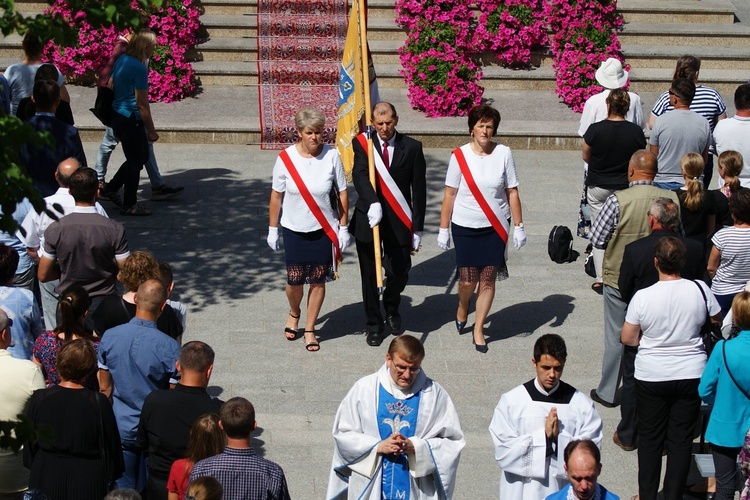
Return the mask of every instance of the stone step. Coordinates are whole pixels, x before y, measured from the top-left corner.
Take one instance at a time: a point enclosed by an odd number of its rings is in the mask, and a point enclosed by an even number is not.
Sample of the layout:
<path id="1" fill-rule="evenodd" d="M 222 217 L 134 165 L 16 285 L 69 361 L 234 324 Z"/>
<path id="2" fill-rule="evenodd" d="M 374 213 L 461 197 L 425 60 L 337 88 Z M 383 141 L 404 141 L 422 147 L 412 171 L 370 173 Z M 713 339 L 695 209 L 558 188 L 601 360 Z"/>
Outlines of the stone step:
<path id="1" fill-rule="evenodd" d="M 626 23 L 637 22 L 652 23 L 658 25 L 665 23 L 688 23 L 731 24 L 735 22 L 734 7 L 729 0 L 661 0 L 657 1 L 649 0 L 619 0 L 617 6 L 618 10 Z"/>
<path id="2" fill-rule="evenodd" d="M 635 22 L 625 24 L 623 30 L 619 35 L 619 39 L 623 46 L 652 45 L 686 46 L 690 47 L 697 46 L 732 47 L 750 47 L 750 26 L 741 23 L 729 24 L 698 24 L 670 23 L 658 24 L 647 22 Z"/>
<path id="3" fill-rule="evenodd" d="M 625 59 L 633 68 L 674 68 L 675 61 L 680 57 L 688 53 L 700 58 L 702 71 L 706 69 L 717 69 L 734 70 L 738 72 L 738 78 L 742 78 L 741 72 L 747 72 L 750 68 L 750 47 L 718 47 L 705 45 L 688 47 L 668 45 L 630 45 L 622 48 Z"/>

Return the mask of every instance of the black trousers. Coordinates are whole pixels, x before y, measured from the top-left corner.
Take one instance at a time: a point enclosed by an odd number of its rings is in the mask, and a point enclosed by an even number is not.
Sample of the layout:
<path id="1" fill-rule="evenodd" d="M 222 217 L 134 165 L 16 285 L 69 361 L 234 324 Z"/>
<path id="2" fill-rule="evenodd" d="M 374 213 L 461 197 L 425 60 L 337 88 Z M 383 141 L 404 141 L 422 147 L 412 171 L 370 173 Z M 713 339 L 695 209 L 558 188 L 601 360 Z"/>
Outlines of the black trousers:
<path id="1" fill-rule="evenodd" d="M 622 385 L 620 391 L 620 405 L 621 419 L 617 427 L 617 432 L 621 442 L 627 445 L 637 445 L 638 438 L 637 415 L 637 406 L 635 388 L 634 365 L 637 352 L 637 347 L 624 346 L 621 364 Z"/>
<path id="2" fill-rule="evenodd" d="M 737 458 L 740 448 L 728 447 L 723 447 L 712 444 L 712 454 L 715 468 L 716 486 L 715 500 L 733 500 L 737 485 L 738 468 L 737 467 Z"/>
<path id="3" fill-rule="evenodd" d="M 682 500 L 686 487 L 686 482 L 690 465 L 694 429 L 699 415 L 701 401 L 698 392 L 699 379 L 691 379 L 656 382 L 644 382 L 636 379 L 635 384 L 637 403 L 637 422 L 639 435 L 638 462 L 639 500 L 655 500 L 658 493 L 663 451 L 666 446 L 667 460 L 663 491 L 665 500 Z"/>
<path id="4" fill-rule="evenodd" d="M 385 289 L 383 295 L 383 305 L 387 315 L 393 315 L 398 314 L 402 293 L 408 281 L 408 272 L 411 267 L 411 244 L 404 246 L 389 238 L 382 238 L 382 262 L 386 275 Z M 366 331 L 383 331 L 383 320 L 377 288 L 374 247 L 373 243 L 356 240 L 356 247 L 359 263 L 361 277 L 363 302 L 366 316 Z"/>
<path id="5" fill-rule="evenodd" d="M 108 190 L 116 191 L 124 187 L 123 199 L 124 207 L 131 207 L 137 203 L 137 193 L 140 177 L 140 171 L 148 159 L 148 141 L 143 122 L 132 117 L 125 117 L 117 112 L 113 112 L 112 129 L 120 140 L 126 160 L 120 167 L 115 175 L 108 184 Z"/>
<path id="6" fill-rule="evenodd" d="M 155 477 L 149 469 L 146 485 L 146 500 L 167 500 L 168 496 L 167 484 L 169 480 Z"/>

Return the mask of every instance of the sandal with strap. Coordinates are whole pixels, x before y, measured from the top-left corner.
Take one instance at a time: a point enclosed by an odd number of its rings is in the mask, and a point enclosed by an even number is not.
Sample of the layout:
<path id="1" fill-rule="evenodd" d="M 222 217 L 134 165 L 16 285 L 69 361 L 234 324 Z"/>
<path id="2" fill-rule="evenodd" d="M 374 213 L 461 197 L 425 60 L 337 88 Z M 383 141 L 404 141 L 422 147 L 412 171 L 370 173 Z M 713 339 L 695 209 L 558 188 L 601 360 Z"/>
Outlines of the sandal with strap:
<path id="1" fill-rule="evenodd" d="M 284 331 L 285 336 L 288 341 L 293 341 L 297 339 L 298 337 L 298 329 L 293 329 L 285 326 Z M 289 315 L 289 316 L 295 319 L 299 319 L 301 315 L 294 316 L 290 310 Z"/>
<path id="2" fill-rule="evenodd" d="M 311 342 L 306 342 L 305 347 L 308 352 L 316 352 L 320 350 L 320 345 L 315 338 L 315 332 L 314 330 L 310 331 L 305 330 L 305 332 L 304 333 L 306 337 L 308 333 L 314 334 L 313 335 L 313 339 L 315 339 Z M 306 339 L 307 341 L 307 336 Z"/>
<path id="3" fill-rule="evenodd" d="M 123 208 L 120 212 L 120 214 L 126 216 L 148 216 L 152 215 L 152 211 L 148 209 L 137 203 L 131 207 Z"/>

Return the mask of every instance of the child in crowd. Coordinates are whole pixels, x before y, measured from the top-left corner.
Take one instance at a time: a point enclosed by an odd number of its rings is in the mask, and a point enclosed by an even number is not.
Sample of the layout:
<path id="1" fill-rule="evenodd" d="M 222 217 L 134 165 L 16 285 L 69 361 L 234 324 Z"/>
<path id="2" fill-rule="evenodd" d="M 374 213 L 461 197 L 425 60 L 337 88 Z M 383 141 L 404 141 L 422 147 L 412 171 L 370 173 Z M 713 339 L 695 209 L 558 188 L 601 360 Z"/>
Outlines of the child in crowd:
<path id="1" fill-rule="evenodd" d="M 223 488 L 220 482 L 216 479 L 209 476 L 205 476 L 196 479 L 191 483 L 185 498 L 187 500 L 222 500 L 223 496 Z"/>
<path id="2" fill-rule="evenodd" d="M 221 453 L 224 449 L 226 441 L 225 433 L 219 426 L 219 416 L 212 413 L 201 415 L 194 423 L 190 432 L 185 458 L 175 461 L 171 468 L 167 484 L 168 494 L 168 500 L 182 500 L 186 495 L 189 477 L 193 467 L 198 461 Z M 212 497 L 199 497 L 195 498 L 214 498 Z"/>
<path id="3" fill-rule="evenodd" d="M 714 233 L 716 214 L 716 209 L 714 198 L 709 196 L 700 178 L 703 174 L 704 162 L 702 155 L 694 153 L 687 153 L 681 159 L 681 165 L 682 175 L 685 181 L 684 186 L 675 190 L 679 198 L 681 218 L 686 237 L 696 240 L 705 248 L 707 240 Z"/>
<path id="4" fill-rule="evenodd" d="M 728 203 L 732 195 L 741 188 L 739 177 L 744 165 L 744 160 L 741 154 L 737 151 L 727 150 L 720 154 L 718 160 L 718 172 L 723 184 L 719 189 L 711 191 L 717 207 L 717 231 L 724 227 L 733 225 L 733 221 L 729 209 Z"/>

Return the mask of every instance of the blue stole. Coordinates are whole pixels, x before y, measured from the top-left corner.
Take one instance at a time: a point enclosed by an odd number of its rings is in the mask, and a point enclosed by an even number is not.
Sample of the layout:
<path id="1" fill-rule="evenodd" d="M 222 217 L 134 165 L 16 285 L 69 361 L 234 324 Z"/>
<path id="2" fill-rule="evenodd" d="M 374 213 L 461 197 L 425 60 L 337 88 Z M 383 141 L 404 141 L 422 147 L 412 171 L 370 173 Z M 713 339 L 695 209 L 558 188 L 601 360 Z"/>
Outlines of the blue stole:
<path id="1" fill-rule="evenodd" d="M 421 391 L 409 398 L 404 400 L 396 399 L 380 385 L 379 390 L 378 421 L 380 435 L 381 439 L 386 439 L 393 434 L 399 433 L 408 438 L 413 437 L 415 433 Z M 382 500 L 408 500 L 410 496 L 410 479 L 407 455 L 403 454 L 383 455 L 382 466 Z"/>

